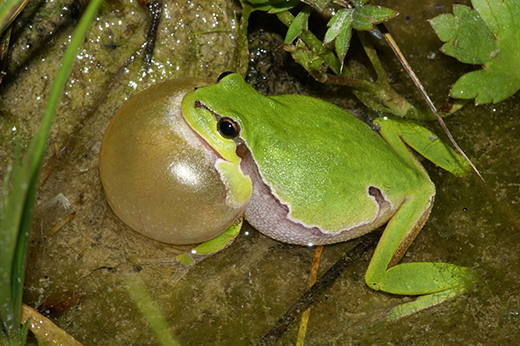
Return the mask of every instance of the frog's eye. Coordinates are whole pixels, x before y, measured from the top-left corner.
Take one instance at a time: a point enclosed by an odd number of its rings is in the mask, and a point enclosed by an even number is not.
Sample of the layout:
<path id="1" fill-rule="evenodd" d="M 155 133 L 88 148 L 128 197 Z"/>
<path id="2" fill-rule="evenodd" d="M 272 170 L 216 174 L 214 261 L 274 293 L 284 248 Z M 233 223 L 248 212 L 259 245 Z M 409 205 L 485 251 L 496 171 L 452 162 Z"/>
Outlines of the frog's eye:
<path id="1" fill-rule="evenodd" d="M 221 73 L 218 77 L 216 83 L 219 83 L 222 79 L 231 74 L 233 74 L 233 72 L 229 71 L 228 71 Z"/>
<path id="2" fill-rule="evenodd" d="M 240 131 L 240 126 L 235 121 L 230 118 L 226 117 L 224 117 L 219 120 L 217 124 L 217 128 L 220 134 L 225 138 L 229 139 L 233 139 L 239 135 Z"/>

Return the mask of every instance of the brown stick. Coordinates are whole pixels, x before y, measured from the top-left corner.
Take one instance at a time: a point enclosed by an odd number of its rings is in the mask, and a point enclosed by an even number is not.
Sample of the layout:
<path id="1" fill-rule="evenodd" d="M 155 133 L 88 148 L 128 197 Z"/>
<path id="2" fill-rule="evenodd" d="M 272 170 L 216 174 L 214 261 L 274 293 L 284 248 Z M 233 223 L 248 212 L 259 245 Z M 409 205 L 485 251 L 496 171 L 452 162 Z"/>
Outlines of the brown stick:
<path id="1" fill-rule="evenodd" d="M 380 232 L 372 232 L 360 238 L 362 240 L 342 258 L 335 263 L 313 286 L 303 294 L 300 298 L 286 313 L 277 323 L 257 344 L 257 346 L 266 346 L 273 345 L 286 331 L 289 325 L 298 319 L 304 311 L 308 309 L 323 292 L 327 288 L 336 280 L 345 269 L 349 267 L 357 260 L 371 247 L 375 245 L 380 236 Z"/>

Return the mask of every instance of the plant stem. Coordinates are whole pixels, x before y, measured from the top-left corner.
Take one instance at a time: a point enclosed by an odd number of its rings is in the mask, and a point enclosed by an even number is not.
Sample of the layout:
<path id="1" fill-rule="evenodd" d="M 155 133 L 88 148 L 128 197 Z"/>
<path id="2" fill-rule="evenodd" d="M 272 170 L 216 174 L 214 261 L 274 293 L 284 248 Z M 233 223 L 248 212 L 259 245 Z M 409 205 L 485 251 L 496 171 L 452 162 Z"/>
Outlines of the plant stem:
<path id="1" fill-rule="evenodd" d="M 321 41 L 310 31 L 305 31 L 301 33 L 301 38 L 305 43 L 309 47 L 317 54 L 324 59 L 324 60 L 329 67 L 335 74 L 340 75 L 341 65 L 335 54 L 325 47 Z M 289 11 L 285 11 L 276 14 L 278 19 L 285 25 L 289 27 L 294 19 L 294 17 Z M 350 76 L 352 75 L 347 71 L 347 75 Z"/>
<path id="2" fill-rule="evenodd" d="M 387 112 L 399 116 L 410 116 L 415 117 L 418 112 L 411 104 L 394 90 L 388 82 L 386 74 L 377 56 L 375 50 L 366 37 L 366 33 L 362 32 L 358 32 L 365 51 L 374 68 L 378 78 L 377 82 L 372 81 L 355 77 L 350 70 L 341 65 L 335 54 L 330 50 L 324 46 L 322 41 L 317 38 L 312 32 L 307 30 L 301 33 L 300 37 L 307 46 L 316 54 L 322 58 L 335 75 L 326 74 L 327 79 L 319 80 L 325 83 L 341 85 L 347 86 L 352 88 L 355 95 L 359 99 L 367 106 L 379 112 Z M 287 11 L 276 13 L 278 19 L 289 28 L 295 17 Z"/>

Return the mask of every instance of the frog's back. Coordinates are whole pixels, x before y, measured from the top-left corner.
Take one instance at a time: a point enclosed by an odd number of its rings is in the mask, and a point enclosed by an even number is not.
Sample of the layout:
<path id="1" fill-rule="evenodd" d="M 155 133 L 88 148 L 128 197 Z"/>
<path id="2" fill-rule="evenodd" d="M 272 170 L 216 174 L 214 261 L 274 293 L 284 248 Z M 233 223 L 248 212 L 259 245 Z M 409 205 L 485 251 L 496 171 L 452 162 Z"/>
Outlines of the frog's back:
<path id="1" fill-rule="evenodd" d="M 253 158 L 261 178 L 270 188 L 272 195 L 288 208 L 288 217 L 294 221 L 309 227 L 318 227 L 323 231 L 333 233 L 375 221 L 386 221 L 394 213 L 405 197 L 424 177 L 402 161 L 382 138 L 361 121 L 338 107 L 323 101 L 308 97 L 293 95 L 284 95 L 268 98 L 273 104 L 265 108 L 273 111 L 258 114 L 255 118 L 242 119 L 243 123 L 242 136 L 248 147 L 255 148 Z M 302 110 L 300 114 L 291 114 L 295 104 Z"/>

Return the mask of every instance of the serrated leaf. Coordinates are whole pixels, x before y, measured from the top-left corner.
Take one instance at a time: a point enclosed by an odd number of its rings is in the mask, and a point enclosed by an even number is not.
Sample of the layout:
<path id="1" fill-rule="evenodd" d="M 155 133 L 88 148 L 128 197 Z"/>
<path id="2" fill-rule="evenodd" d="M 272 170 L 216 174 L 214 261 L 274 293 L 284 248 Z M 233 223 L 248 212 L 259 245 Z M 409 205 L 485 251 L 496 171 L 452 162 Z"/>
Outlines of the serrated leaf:
<path id="1" fill-rule="evenodd" d="M 493 35 L 477 12 L 464 5 L 455 5 L 453 14 L 446 14 L 439 16 L 439 20 L 432 20 L 431 22 L 434 29 L 442 40 L 446 42 L 442 47 L 441 51 L 446 54 L 456 58 L 462 62 L 470 64 L 484 64 L 489 58 L 492 53 L 497 50 L 498 44 Z M 471 30 L 463 29 L 465 28 L 471 28 Z"/>
<path id="2" fill-rule="evenodd" d="M 467 99 L 475 98 L 477 104 L 502 101 L 520 89 L 520 2 L 516 0 L 472 0 L 474 9 L 461 5 L 454 6 L 453 14 L 445 14 L 437 17 L 430 21 L 441 41 L 446 42 L 441 49 L 445 54 L 452 56 L 465 63 L 485 65 L 483 69 L 465 74 L 456 82 L 451 91 L 451 96 L 456 98 Z"/>
<path id="3" fill-rule="evenodd" d="M 345 8 L 338 11 L 329 21 L 327 25 L 329 27 L 324 38 L 324 44 L 327 44 L 335 40 L 335 47 L 337 56 L 342 64 L 349 47 L 353 27 L 357 30 L 372 30 L 374 24 L 383 22 L 396 16 L 398 12 L 389 9 L 371 5 L 362 5 L 367 1 L 356 1 L 358 7 L 352 8 Z"/>
<path id="4" fill-rule="evenodd" d="M 345 26 L 351 27 L 352 17 L 354 9 L 349 9 L 345 8 L 338 11 L 329 21 L 327 25 L 329 28 L 326 33 L 324 39 L 324 44 L 327 44 L 333 41 L 340 33 L 341 29 Z"/>
<path id="5" fill-rule="evenodd" d="M 385 8 L 379 6 L 369 5 L 365 5 L 360 7 L 356 7 L 353 16 L 353 21 L 352 25 L 354 29 L 359 30 L 368 31 L 372 30 L 374 24 L 378 24 L 391 19 L 397 16 L 399 13 L 391 9 Z"/>
<path id="6" fill-rule="evenodd" d="M 346 8 L 338 11 L 331 19 L 327 25 L 329 28 L 325 34 L 324 45 L 334 40 L 335 40 L 335 47 L 338 58 L 342 64 L 348 50 L 350 42 L 352 29 L 353 14 L 356 10 L 352 8 Z"/>
<path id="7" fill-rule="evenodd" d="M 342 27 L 337 38 L 336 37 L 335 45 L 336 53 L 342 65 L 344 60 L 344 59 L 348 50 L 351 38 L 352 29 L 351 24 L 351 22 Z"/>
<path id="8" fill-rule="evenodd" d="M 287 31 L 286 37 L 283 44 L 291 44 L 302 32 L 307 30 L 308 26 L 308 19 L 311 12 L 311 6 L 305 6 L 298 14 L 292 22 Z"/>

